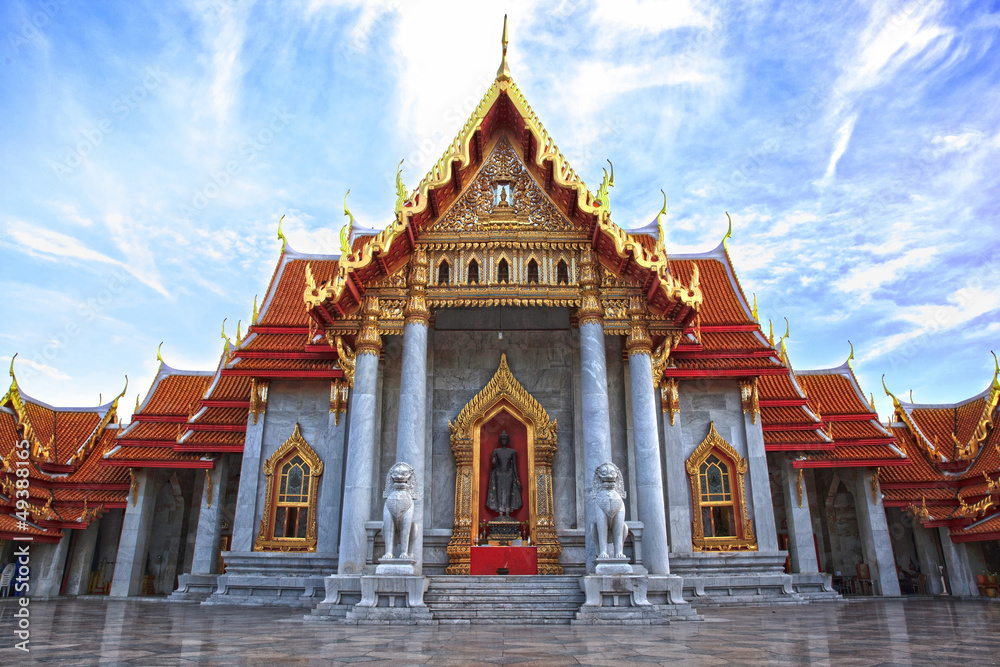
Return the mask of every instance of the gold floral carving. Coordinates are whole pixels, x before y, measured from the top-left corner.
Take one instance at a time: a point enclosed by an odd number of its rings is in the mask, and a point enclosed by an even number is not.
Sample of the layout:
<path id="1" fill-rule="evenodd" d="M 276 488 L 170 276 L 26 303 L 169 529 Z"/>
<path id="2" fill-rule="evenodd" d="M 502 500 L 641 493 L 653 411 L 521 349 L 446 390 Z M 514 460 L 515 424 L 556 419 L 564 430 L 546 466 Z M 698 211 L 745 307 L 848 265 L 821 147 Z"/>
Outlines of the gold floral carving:
<path id="1" fill-rule="evenodd" d="M 920 506 L 911 503 L 906 507 L 906 511 L 912 515 L 918 522 L 925 522 L 931 520 L 931 514 L 926 504 L 926 498 L 922 496 L 922 502 Z"/>
<path id="2" fill-rule="evenodd" d="M 130 467 L 129 469 L 130 481 L 130 490 L 131 494 L 132 506 L 135 507 L 137 503 L 138 492 L 139 490 L 139 482 L 135 474 L 135 469 Z"/>
<path id="3" fill-rule="evenodd" d="M 796 481 L 796 489 L 797 503 L 800 510 L 803 506 L 803 481 L 804 469 L 799 467 L 797 474 Z"/>
<path id="4" fill-rule="evenodd" d="M 212 502 L 213 482 L 211 474 L 211 470 L 205 470 L 206 484 L 206 506 L 211 509 Z"/>
<path id="5" fill-rule="evenodd" d="M 659 387 L 663 381 L 663 375 L 669 361 L 670 354 L 679 342 L 681 337 L 681 331 L 668 331 L 665 336 L 664 339 L 656 349 L 652 352 L 652 369 L 654 386 Z M 676 381 L 674 381 L 674 393 L 676 399 L 677 388 Z M 671 424 L 673 424 L 673 416 L 671 416 Z"/>
<path id="6" fill-rule="evenodd" d="M 521 227 L 529 227 L 551 231 L 574 231 L 576 227 L 563 216 L 530 175 L 515 151 L 505 137 L 498 142 L 476 177 L 463 194 L 429 229 L 433 232 L 467 232 L 477 229 L 515 229 Z"/>
<path id="7" fill-rule="evenodd" d="M 596 269 L 597 260 L 592 251 L 585 248 L 581 253 L 579 278 L 581 303 L 577 313 L 579 324 L 583 325 L 587 323 L 601 323 L 604 313 L 600 297 L 599 275 Z"/>
<path id="8" fill-rule="evenodd" d="M 646 311 L 644 299 L 639 296 L 634 296 L 629 299 L 628 313 L 629 317 L 629 331 L 626 341 L 626 349 L 629 356 L 637 354 L 651 354 L 652 346 L 647 324 L 648 317 Z"/>
<path id="9" fill-rule="evenodd" d="M 306 284 L 303 297 L 307 310 L 320 306 L 325 301 L 334 295 L 334 288 L 332 287 L 333 279 L 317 284 L 311 269 L 311 263 L 307 262 L 305 272 L 305 280 Z"/>
<path id="10" fill-rule="evenodd" d="M 331 380 L 330 408 L 329 413 L 334 415 L 335 422 L 335 426 L 339 426 L 339 421 L 342 414 L 346 413 L 349 393 L 348 384 L 347 380 L 343 379 Z"/>
<path id="11" fill-rule="evenodd" d="M 266 486 L 264 510 L 254 545 L 254 551 L 315 552 L 317 541 L 316 514 L 319 479 L 323 472 L 323 463 L 319 456 L 308 444 L 301 435 L 299 424 L 296 423 L 293 433 L 264 464 L 263 468 L 266 479 Z M 272 523 L 278 496 L 278 490 L 275 484 L 275 468 L 294 450 L 310 465 L 310 474 L 308 494 L 309 513 L 305 538 L 274 538 Z"/>
<path id="12" fill-rule="evenodd" d="M 430 314 L 426 301 L 426 293 L 428 281 L 429 263 L 427 252 L 424 248 L 418 247 L 413 254 L 410 261 L 409 286 L 408 296 L 404 312 L 406 322 L 417 322 L 422 323 L 426 326 L 430 318 Z"/>
<path id="13" fill-rule="evenodd" d="M 675 420 L 680 411 L 679 402 L 678 382 L 675 378 L 671 378 L 664 381 L 661 386 L 661 410 L 665 413 L 669 413 L 669 420 L 671 425 L 675 425 Z"/>
<path id="14" fill-rule="evenodd" d="M 710 422 L 709 433 L 687 461 L 685 465 L 690 481 L 693 503 L 693 550 L 701 551 L 758 550 L 752 523 L 749 518 L 745 493 L 745 474 L 747 470 L 747 463 L 739 454 L 715 429 L 714 422 Z M 741 509 L 742 527 L 742 535 L 734 537 L 705 537 L 701 508 L 700 467 L 714 451 L 718 451 L 734 463 L 737 482 L 737 499 Z"/>
<path id="15" fill-rule="evenodd" d="M 256 425 L 258 421 L 258 417 L 266 413 L 267 405 L 267 398 L 269 383 L 267 380 L 261 380 L 253 379 L 251 384 L 250 407 L 250 413 L 252 417 L 253 424 Z"/>
<path id="16" fill-rule="evenodd" d="M 363 299 L 362 314 L 362 322 L 356 339 L 355 350 L 356 355 L 367 354 L 379 354 L 382 344 L 378 326 L 379 318 L 379 300 L 377 296 L 368 296 Z"/>
<path id="17" fill-rule="evenodd" d="M 326 336 L 328 344 L 336 348 L 338 355 L 338 364 L 343 372 L 349 388 L 353 388 L 356 364 L 356 353 L 347 344 L 341 335 L 331 336 L 328 331 Z"/>
<path id="18" fill-rule="evenodd" d="M 751 415 L 752 424 L 756 424 L 756 420 L 760 412 L 757 378 L 746 380 L 740 380 L 739 384 L 741 392 L 741 397 L 743 413 Z"/>
<path id="19" fill-rule="evenodd" d="M 874 506 L 878 505 L 879 494 L 880 468 L 876 467 L 870 481 L 871 490 L 872 504 Z"/>
<path id="20" fill-rule="evenodd" d="M 515 378 L 508 367 L 506 356 L 502 355 L 499 367 L 492 379 L 462 410 L 453 422 L 449 422 L 451 447 L 456 460 L 456 485 L 454 522 L 451 540 L 447 549 L 449 557 L 448 574 L 469 574 L 470 556 L 478 525 L 479 435 L 481 426 L 501 412 L 506 411 L 524 424 L 528 435 L 529 508 L 531 540 L 537 546 L 539 574 L 562 574 L 563 570 L 559 563 L 561 548 L 555 529 L 552 481 L 552 461 L 557 445 L 557 424 Z"/>

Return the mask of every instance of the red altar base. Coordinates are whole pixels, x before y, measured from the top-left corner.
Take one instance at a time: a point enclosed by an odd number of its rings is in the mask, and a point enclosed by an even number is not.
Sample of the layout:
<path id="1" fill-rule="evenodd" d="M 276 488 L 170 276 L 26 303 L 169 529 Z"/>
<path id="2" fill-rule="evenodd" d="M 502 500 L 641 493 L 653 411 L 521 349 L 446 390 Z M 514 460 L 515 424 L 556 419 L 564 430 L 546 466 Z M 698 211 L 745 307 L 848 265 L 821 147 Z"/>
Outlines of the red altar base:
<path id="1" fill-rule="evenodd" d="M 497 575 L 497 569 L 504 567 L 509 569 L 508 575 L 537 575 L 537 548 L 532 546 L 472 546 L 470 557 L 470 575 Z"/>

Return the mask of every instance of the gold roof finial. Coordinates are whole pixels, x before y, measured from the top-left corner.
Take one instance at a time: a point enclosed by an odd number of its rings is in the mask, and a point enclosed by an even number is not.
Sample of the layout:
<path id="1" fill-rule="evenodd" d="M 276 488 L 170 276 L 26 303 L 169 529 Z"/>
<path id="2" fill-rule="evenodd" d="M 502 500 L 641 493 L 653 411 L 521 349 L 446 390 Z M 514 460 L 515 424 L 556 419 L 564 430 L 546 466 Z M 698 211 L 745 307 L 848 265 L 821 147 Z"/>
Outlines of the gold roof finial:
<path id="1" fill-rule="evenodd" d="M 12 379 L 12 384 L 15 388 L 17 386 L 17 382 L 16 377 L 14 371 L 14 361 L 18 355 L 16 352 L 11 359 L 10 368 L 9 374 Z"/>
<path id="2" fill-rule="evenodd" d="M 995 352 L 991 351 L 991 353 L 994 357 L 995 361 L 995 372 L 991 388 L 994 389 L 1000 390 L 1000 381 L 998 381 L 998 376 L 1000 376 L 1000 363 Z"/>
<path id="3" fill-rule="evenodd" d="M 846 362 L 851 370 L 853 370 L 853 369 L 850 362 L 854 359 L 854 354 L 853 345 L 848 339 L 847 343 L 848 341 L 850 348 L 850 352 L 849 356 L 846 361 Z"/>
<path id="4" fill-rule="evenodd" d="M 349 256 L 351 253 L 350 237 L 353 231 L 354 219 L 347 206 L 347 197 L 350 192 L 350 188 L 345 195 L 344 208 L 344 215 L 350 217 L 349 223 L 342 227 L 340 234 L 341 249 L 342 255 Z"/>
<path id="5" fill-rule="evenodd" d="M 759 316 L 758 311 L 756 294 L 753 292 L 753 305 L 751 313 L 755 321 L 759 322 Z"/>
<path id="6" fill-rule="evenodd" d="M 511 73 L 506 59 L 508 43 L 507 22 L 507 16 L 505 13 L 504 20 L 504 24 L 502 38 L 502 60 L 497 73 L 497 80 L 503 82 L 511 81 Z"/>
<path id="7" fill-rule="evenodd" d="M 285 216 L 283 214 L 279 220 L 278 231 L 278 239 L 282 241 L 281 253 L 284 254 L 287 243 L 287 239 L 284 234 L 282 230 L 282 222 Z"/>
<path id="8" fill-rule="evenodd" d="M 161 342 L 158 347 L 157 352 L 157 359 L 161 364 L 165 363 L 163 359 L 161 354 L 161 350 L 163 343 L 164 342 Z"/>
<path id="9" fill-rule="evenodd" d="M 731 238 L 732 234 L 732 223 L 730 215 L 726 212 L 727 217 L 728 221 L 728 227 L 727 232 L 722 241 L 724 248 L 728 248 L 727 244 L 727 240 Z"/>

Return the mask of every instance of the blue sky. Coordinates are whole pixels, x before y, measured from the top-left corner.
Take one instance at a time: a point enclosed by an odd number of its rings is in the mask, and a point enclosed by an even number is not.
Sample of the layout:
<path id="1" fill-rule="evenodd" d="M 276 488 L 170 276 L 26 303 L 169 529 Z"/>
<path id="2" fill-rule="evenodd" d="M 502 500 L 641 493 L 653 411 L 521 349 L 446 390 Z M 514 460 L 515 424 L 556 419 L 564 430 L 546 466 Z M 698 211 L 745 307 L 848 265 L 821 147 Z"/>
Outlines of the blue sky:
<path id="1" fill-rule="evenodd" d="M 878 379 L 918 402 L 955 402 L 984 390 L 991 377 L 1000 329 L 1000 268 L 998 224 L 1000 143 L 1000 6 L 984 2 L 734 3 L 595 1 L 469 3 L 209 0 L 172 3 L 8 0 L 0 5 L 0 245 L 0 364 L 18 352 L 18 377 L 25 392 L 56 405 L 89 405 L 120 391 L 125 373 L 132 379 L 124 405 L 146 390 L 157 368 L 156 347 L 174 368 L 210 369 L 218 362 L 223 317 L 230 335 L 250 317 L 254 295 L 263 296 L 280 249 L 275 233 L 280 215 L 291 245 L 302 252 L 337 253 L 345 190 L 359 224 L 382 228 L 393 216 L 395 166 L 404 158 L 403 181 L 412 189 L 445 149 L 496 75 L 503 13 L 510 13 L 510 66 L 515 80 L 574 168 L 596 190 L 607 158 L 616 166 L 611 215 L 624 228 L 650 223 L 667 193 L 668 252 L 711 250 L 725 234 L 727 210 L 735 223 L 730 250 L 745 291 L 757 294 L 762 321 L 791 322 L 790 355 L 796 369 L 839 366 L 853 341 L 856 373 L 885 418 L 888 409 Z"/>

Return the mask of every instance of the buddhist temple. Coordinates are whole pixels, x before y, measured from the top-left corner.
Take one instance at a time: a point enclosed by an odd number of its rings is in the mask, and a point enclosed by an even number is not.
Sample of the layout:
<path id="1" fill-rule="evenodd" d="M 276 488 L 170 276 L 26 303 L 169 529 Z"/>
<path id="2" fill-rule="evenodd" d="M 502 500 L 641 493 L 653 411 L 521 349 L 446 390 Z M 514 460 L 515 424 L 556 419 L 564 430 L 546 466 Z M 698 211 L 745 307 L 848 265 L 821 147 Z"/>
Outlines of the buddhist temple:
<path id="1" fill-rule="evenodd" d="M 1000 366 L 983 393 L 950 405 L 913 405 L 892 397 L 895 412 L 883 423 L 850 365 L 814 370 L 793 369 L 784 337 L 757 319 L 757 298 L 747 299 L 729 255 L 730 235 L 702 254 L 671 254 L 659 218 L 636 230 L 618 226 L 612 205 L 613 167 L 592 191 L 564 157 L 514 81 L 506 60 L 506 27 L 502 61 L 493 83 L 437 163 L 412 191 L 397 177 L 395 217 L 368 228 L 349 220 L 338 255 L 303 254 L 290 247 L 279 228 L 280 253 L 267 291 L 245 330 L 223 339 L 216 368 L 179 370 L 163 361 L 128 425 L 117 421 L 118 399 L 93 408 L 55 408 L 24 394 L 11 364 L 11 384 L 1 403 L 0 564 L 14 561 L 15 546 L 31 542 L 31 596 L 162 596 L 209 605 L 295 606 L 315 620 L 407 623 L 525 621 L 579 623 L 661 623 L 698 619 L 699 606 L 798 603 L 856 595 L 985 595 L 976 575 L 1000 567 L 1000 438 L 995 427 L 1000 397 Z"/>

